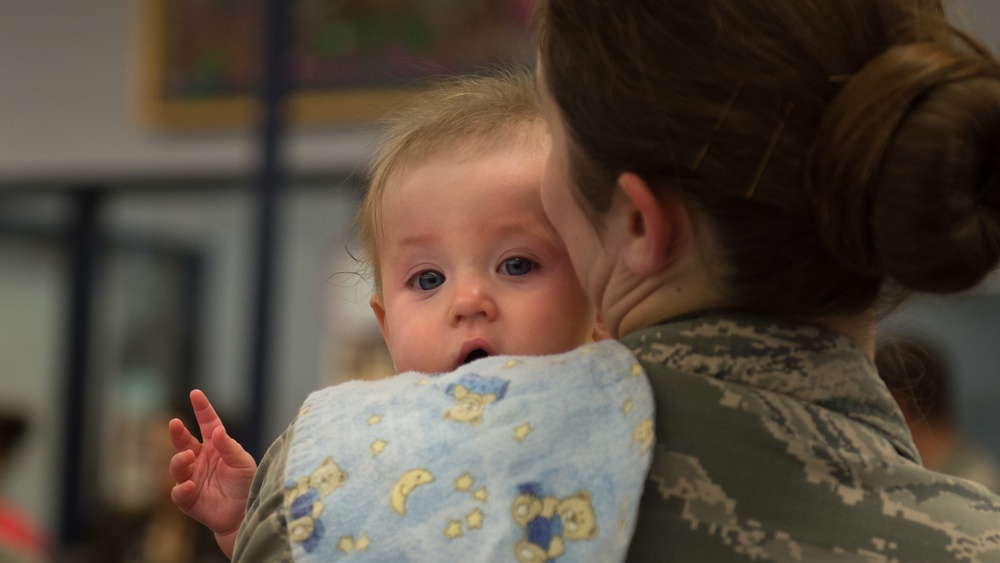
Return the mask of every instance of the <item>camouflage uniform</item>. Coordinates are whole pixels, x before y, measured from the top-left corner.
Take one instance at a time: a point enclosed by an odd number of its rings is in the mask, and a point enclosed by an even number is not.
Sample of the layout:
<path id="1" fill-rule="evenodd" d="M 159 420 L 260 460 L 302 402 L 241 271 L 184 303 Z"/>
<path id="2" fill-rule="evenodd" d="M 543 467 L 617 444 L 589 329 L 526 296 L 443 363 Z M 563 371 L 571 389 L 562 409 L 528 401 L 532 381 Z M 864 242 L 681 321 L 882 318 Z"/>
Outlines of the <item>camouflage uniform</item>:
<path id="1" fill-rule="evenodd" d="M 637 561 L 1000 561 L 1000 500 L 978 484 L 924 470 L 901 415 L 867 355 L 844 337 L 817 327 L 736 314 L 708 314 L 667 323 L 628 336 L 622 340 L 637 356 L 653 384 L 657 413 L 654 457 L 628 559 Z"/>

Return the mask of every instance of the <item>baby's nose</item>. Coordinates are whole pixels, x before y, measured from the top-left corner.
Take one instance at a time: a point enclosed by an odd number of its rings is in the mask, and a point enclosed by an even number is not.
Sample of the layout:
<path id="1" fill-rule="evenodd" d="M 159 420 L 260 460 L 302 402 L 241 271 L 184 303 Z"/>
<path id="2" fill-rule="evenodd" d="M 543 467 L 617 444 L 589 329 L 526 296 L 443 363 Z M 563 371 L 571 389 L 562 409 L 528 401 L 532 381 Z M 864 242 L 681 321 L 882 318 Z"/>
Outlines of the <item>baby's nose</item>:
<path id="1" fill-rule="evenodd" d="M 461 285 L 456 289 L 450 313 L 452 323 L 457 323 L 477 318 L 488 320 L 495 318 L 498 312 L 497 304 L 487 284 L 477 280 L 470 280 Z"/>

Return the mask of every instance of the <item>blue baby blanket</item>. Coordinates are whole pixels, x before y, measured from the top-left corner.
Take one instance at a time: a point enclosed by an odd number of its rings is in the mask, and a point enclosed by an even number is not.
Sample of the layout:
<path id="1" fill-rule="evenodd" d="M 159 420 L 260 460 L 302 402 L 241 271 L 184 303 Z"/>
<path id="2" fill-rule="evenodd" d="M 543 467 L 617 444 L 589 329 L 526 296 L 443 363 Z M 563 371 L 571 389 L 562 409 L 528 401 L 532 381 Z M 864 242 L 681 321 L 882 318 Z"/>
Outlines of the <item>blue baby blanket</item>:
<path id="1" fill-rule="evenodd" d="M 588 561 L 611 562 L 625 559 L 652 453 L 654 403 L 644 372 L 628 349 L 614 341 L 602 341 L 562 355 L 533 357 L 498 356 L 482 359 L 443 375 L 407 373 L 376 382 L 351 382 L 317 391 L 308 397 L 297 420 L 287 460 L 284 513 L 295 561 Z"/>

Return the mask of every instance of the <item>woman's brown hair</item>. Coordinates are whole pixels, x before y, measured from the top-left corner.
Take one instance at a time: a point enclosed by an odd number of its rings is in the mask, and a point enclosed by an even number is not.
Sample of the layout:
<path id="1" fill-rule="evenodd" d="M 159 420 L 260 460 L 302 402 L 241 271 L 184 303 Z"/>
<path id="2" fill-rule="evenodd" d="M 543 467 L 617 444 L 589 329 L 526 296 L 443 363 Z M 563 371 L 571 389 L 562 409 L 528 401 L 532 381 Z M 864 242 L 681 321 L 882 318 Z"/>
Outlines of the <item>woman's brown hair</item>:
<path id="1" fill-rule="evenodd" d="M 540 0 L 537 31 L 545 80 L 567 124 L 572 174 L 586 211 L 594 218 L 609 208 L 618 174 L 633 170 L 655 186 L 675 188 L 715 233 L 723 266 L 717 278 L 735 307 L 795 318 L 857 313 L 873 306 L 886 282 L 909 290 L 951 292 L 975 286 L 998 264 L 1000 244 L 1000 65 L 987 50 L 946 23 L 938 0 Z"/>
<path id="2" fill-rule="evenodd" d="M 921 419 L 938 424 L 950 424 L 955 422 L 952 401 L 951 368 L 948 358 L 942 349 L 923 338 L 900 334 L 893 334 L 883 338 L 877 346 L 874 359 L 879 375 L 895 398 Z"/>

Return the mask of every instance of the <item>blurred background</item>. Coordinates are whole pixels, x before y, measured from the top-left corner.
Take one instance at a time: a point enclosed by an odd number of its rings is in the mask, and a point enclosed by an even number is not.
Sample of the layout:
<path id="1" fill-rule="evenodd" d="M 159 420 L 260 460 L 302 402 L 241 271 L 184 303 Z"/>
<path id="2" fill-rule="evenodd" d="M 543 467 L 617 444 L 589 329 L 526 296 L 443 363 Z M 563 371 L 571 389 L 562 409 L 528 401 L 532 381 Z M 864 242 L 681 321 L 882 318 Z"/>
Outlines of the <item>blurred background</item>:
<path id="1" fill-rule="evenodd" d="M 168 497 L 166 419 L 188 414 L 187 391 L 205 389 L 229 427 L 256 457 L 284 429 L 309 391 L 354 376 L 382 376 L 392 373 L 367 304 L 369 289 L 351 258 L 351 221 L 377 116 L 414 93 L 413 81 L 430 75 L 469 72 L 496 61 L 532 61 L 528 19 L 532 0 L 4 0 L 0 5 L 0 433 L 0 519 L 11 513 L 27 522 L 19 550 L 43 561 L 216 561 L 214 544 L 176 515 Z M 1000 456 L 1000 280 L 995 275 L 985 288 L 961 299 L 919 299 L 884 321 L 885 331 L 926 335 L 942 343 L 952 363 L 959 427 L 986 449 Z M 1000 46 L 1000 1 L 960 0 L 951 6 L 951 18 L 981 35 L 995 52 Z"/>

